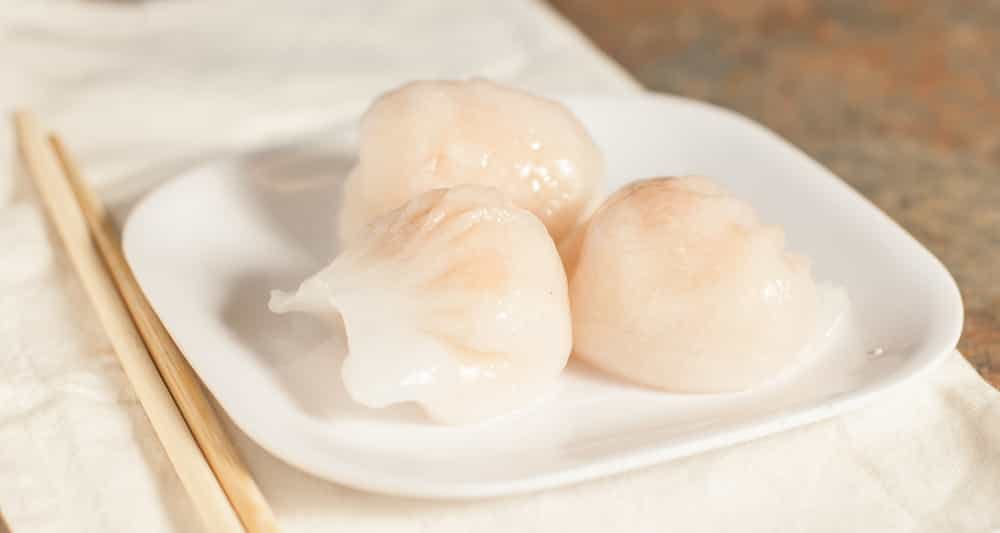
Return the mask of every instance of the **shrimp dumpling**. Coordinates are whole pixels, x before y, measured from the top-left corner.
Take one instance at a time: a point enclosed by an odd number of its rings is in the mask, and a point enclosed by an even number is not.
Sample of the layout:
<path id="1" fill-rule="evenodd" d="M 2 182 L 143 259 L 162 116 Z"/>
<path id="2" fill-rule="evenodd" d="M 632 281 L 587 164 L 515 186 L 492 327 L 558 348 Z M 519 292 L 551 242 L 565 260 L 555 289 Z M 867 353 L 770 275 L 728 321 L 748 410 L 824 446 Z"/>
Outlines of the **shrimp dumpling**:
<path id="1" fill-rule="evenodd" d="M 415 81 L 380 96 L 362 118 L 359 161 L 345 184 L 339 227 L 341 243 L 351 242 L 371 219 L 395 208 L 424 191 L 464 184 L 476 184 L 498 188 L 517 205 L 537 215 L 557 242 L 574 227 L 597 194 L 603 174 L 603 157 L 583 125 L 562 104 L 477 78 L 469 81 Z"/>
<path id="2" fill-rule="evenodd" d="M 791 363 L 816 330 L 817 290 L 806 258 L 784 251 L 784 234 L 779 227 L 761 225 L 751 207 L 704 177 L 654 178 L 632 183 L 611 196 L 562 248 L 569 273 L 575 355 L 611 373 L 648 386 L 674 392 L 714 392 L 742 390 L 770 379 Z"/>
<path id="3" fill-rule="evenodd" d="M 532 401 L 548 388 L 566 364 L 572 346 L 571 322 L 565 274 L 556 247 L 537 216 L 512 204 L 497 190 L 475 185 L 428 191 L 376 220 L 364 234 L 320 272 L 303 282 L 295 293 L 272 292 L 270 307 L 275 312 L 299 311 L 341 314 L 347 337 L 348 353 L 340 373 L 350 398 L 368 407 L 382 407 L 402 402 L 416 402 L 436 421 L 447 423 L 472 422 L 508 412 Z"/>

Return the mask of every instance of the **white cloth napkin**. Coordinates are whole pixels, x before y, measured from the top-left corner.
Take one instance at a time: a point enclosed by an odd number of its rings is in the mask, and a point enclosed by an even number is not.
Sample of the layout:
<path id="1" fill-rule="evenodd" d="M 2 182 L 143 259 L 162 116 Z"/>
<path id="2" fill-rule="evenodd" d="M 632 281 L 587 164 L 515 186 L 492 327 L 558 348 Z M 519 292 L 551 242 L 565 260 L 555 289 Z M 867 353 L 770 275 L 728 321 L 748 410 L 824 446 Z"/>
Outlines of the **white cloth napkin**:
<path id="1" fill-rule="evenodd" d="M 108 201 L 125 206 L 154 183 L 201 159 L 326 126 L 357 110 L 351 104 L 407 79 L 483 75 L 539 90 L 634 91 L 637 85 L 545 6 L 529 1 L 384 2 L 308 0 L 277 2 L 67 2 L 0 0 L 0 110 L 30 104 L 47 124 L 63 133 Z M 288 532 L 363 531 L 384 532 L 533 531 L 985 531 L 1000 529 L 1000 400 L 956 352 L 930 374 L 898 389 L 860 411 L 750 443 L 595 482 L 525 496 L 461 503 L 408 500 L 358 492 L 302 474 L 271 457 L 234 430 L 238 443 Z M 9 169 L 13 150 L 0 154 L 0 511 L 15 532 L 190 532 L 201 528 L 59 247 L 50 234 L 31 190 Z M 1 127 L 0 142 L 12 147 L 9 128 Z"/>

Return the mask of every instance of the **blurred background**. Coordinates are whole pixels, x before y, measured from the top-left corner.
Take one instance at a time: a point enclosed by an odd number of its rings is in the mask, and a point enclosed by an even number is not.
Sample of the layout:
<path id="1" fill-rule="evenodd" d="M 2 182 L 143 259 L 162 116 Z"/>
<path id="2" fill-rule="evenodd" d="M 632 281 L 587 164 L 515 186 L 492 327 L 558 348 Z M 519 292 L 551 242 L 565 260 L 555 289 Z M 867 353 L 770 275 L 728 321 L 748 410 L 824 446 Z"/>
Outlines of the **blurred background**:
<path id="1" fill-rule="evenodd" d="M 1000 1 L 816 0 L 551 0 L 552 5 L 649 89 L 710 101 L 746 114 L 778 132 L 848 181 L 932 250 L 953 273 L 963 293 L 967 315 L 960 350 L 989 382 L 1000 388 L 1000 67 Z"/>

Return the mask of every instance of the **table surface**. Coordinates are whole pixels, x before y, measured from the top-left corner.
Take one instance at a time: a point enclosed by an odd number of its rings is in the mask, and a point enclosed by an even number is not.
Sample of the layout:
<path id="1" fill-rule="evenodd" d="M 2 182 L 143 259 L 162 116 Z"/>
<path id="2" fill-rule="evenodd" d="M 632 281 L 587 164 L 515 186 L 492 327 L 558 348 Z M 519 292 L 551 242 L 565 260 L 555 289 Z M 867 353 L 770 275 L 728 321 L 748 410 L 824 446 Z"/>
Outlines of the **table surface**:
<path id="1" fill-rule="evenodd" d="M 995 65 L 1000 52 L 1000 2 L 910 2 L 892 0 L 821 2 L 797 0 L 620 0 L 612 3 L 589 0 L 551 0 L 555 7 L 648 88 L 714 102 L 750 116 L 773 129 L 826 165 L 894 218 L 944 262 L 956 278 L 964 297 L 966 316 L 960 350 L 988 381 L 1000 388 L 1000 144 L 1000 74 Z"/>

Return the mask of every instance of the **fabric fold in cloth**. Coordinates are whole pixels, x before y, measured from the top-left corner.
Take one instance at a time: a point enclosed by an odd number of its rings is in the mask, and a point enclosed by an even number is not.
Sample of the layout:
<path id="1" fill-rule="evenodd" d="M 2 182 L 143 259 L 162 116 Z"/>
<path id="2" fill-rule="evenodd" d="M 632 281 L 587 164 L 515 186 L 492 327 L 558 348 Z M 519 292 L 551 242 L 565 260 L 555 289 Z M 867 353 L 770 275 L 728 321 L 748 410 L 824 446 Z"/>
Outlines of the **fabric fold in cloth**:
<path id="1" fill-rule="evenodd" d="M 639 87 L 544 4 L 531 1 L 337 2 L 305 0 L 275 3 L 109 2 L 0 1 L 0 106 L 28 105 L 63 134 L 104 197 L 124 213 L 141 193 L 174 173 L 208 157 L 319 130 L 356 111 L 371 95 L 409 79 L 483 75 L 538 91 L 580 91 L 625 94 Z M 282 463 L 229 427 L 288 533 L 349 531 L 586 531 L 986 531 L 1000 529 L 1000 396 L 983 382 L 956 351 L 931 372 L 844 416 L 740 445 L 593 482 L 521 496 L 466 502 L 433 502 L 362 493 L 309 476 Z M 9 130 L 1 129 L 0 140 L 8 150 L 0 153 L 0 510 L 13 532 L 191 532 L 201 527 L 114 356 L 30 189 L 10 169 L 15 159 Z"/>

